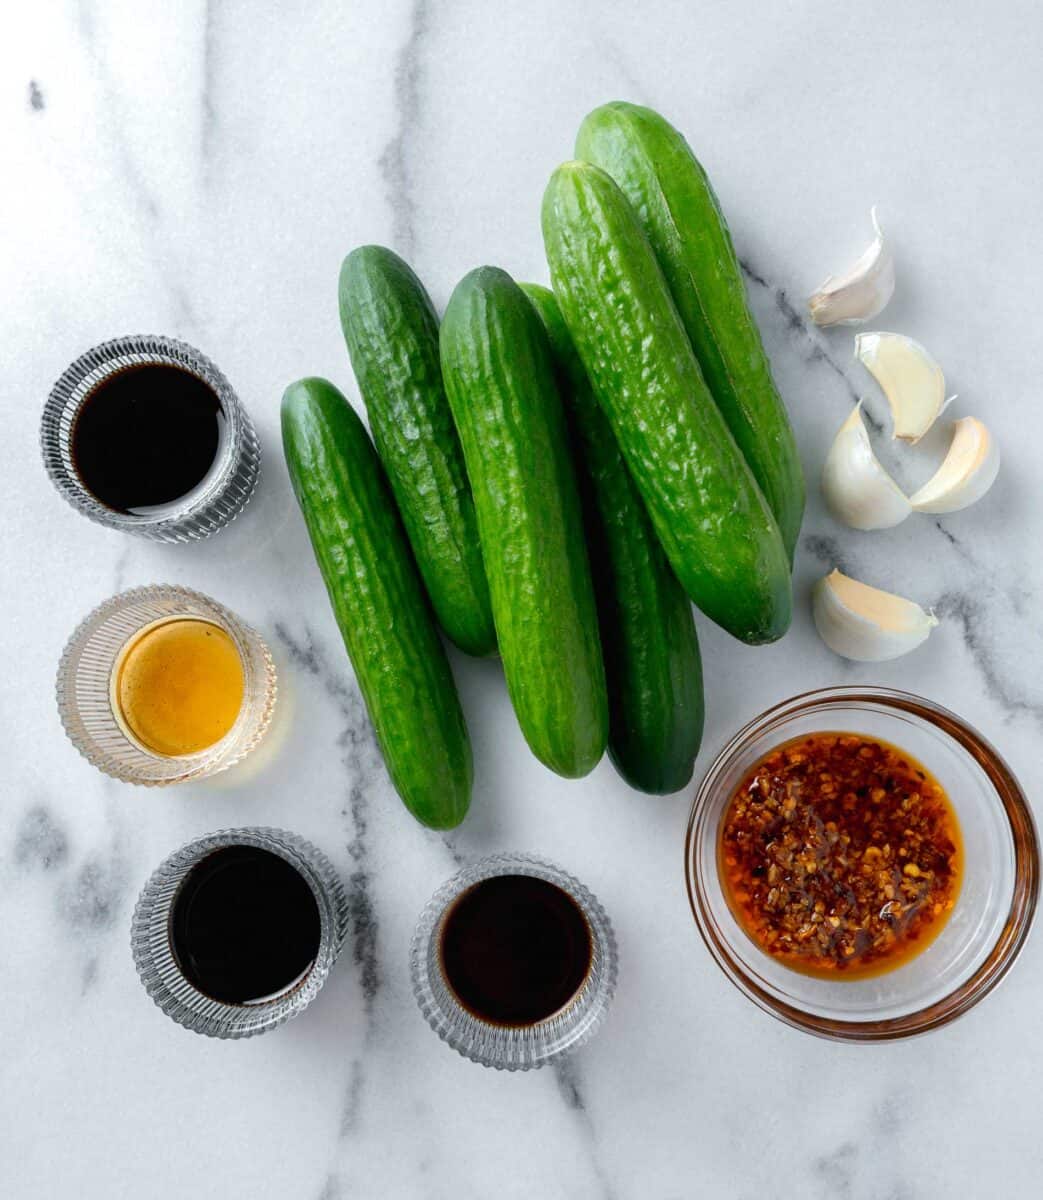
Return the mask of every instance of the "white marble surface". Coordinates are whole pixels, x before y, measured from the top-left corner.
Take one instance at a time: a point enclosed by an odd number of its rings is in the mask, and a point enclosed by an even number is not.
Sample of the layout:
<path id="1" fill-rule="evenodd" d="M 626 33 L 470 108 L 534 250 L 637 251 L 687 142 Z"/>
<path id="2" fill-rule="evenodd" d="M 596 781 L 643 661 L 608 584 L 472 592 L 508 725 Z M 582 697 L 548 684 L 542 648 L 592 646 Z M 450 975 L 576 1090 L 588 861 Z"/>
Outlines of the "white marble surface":
<path id="1" fill-rule="evenodd" d="M 3 361 L 3 801 L 0 810 L 0 1192 L 5 1197 L 505 1198 L 659 1200 L 698 1196 L 876 1200 L 1039 1195 L 1043 1156 L 1039 1131 L 1041 940 L 1035 939 L 1002 989 L 955 1026 L 918 1041 L 878 1048 L 839 1047 L 790 1031 L 753 1008 L 709 961 L 687 911 L 680 854 L 689 798 L 648 799 L 629 792 L 606 762 L 582 783 L 555 779 L 525 752 L 495 664 L 454 660 L 475 742 L 478 786 L 471 819 L 449 838 L 421 830 L 398 804 L 384 776 L 279 459 L 276 406 L 285 383 L 302 374 L 325 374 L 355 396 L 336 314 L 340 257 L 359 241 L 386 241 L 411 258 L 440 303 L 470 266 L 495 261 L 522 278 L 545 279 L 537 215 L 543 185 L 589 107 L 618 96 L 654 104 L 684 128 L 710 170 L 730 219 L 811 482 L 792 633 L 770 649 L 745 649 L 702 622 L 709 718 L 701 765 L 756 710 L 795 691 L 847 680 L 906 686 L 955 707 L 993 738 L 1034 793 L 1043 725 L 1041 404 L 1036 291 L 1043 249 L 1042 10 L 1031 2 L 686 4 L 452 0 L 280 3 L 275 0 L 40 0 L 6 8 L 0 50 Z M 175 846 L 214 828 L 254 822 L 288 826 L 324 847 L 349 881 L 353 920 L 347 951 L 323 994 L 301 1020 L 248 1043 L 213 1043 L 166 1022 L 139 987 L 127 947 L 131 905 L 147 873 Z M 254 772 L 160 793 L 126 787 L 96 774 L 63 739 L 51 693 L 64 638 L 87 610 L 116 590 L 151 581 L 183 582 L 221 598 L 270 638 L 283 675 L 283 737 Z M 622 947 L 620 992 L 604 1032 L 563 1069 L 513 1076 L 484 1071 L 449 1052 L 425 1027 L 408 992 L 407 947 L 416 913 L 455 864 L 504 847 L 543 851 L 589 883 L 612 913 Z M 266 452 L 262 486 L 243 519 L 207 544 L 163 549 L 92 526 L 56 498 L 38 461 L 37 421 L 48 386 L 72 357 L 106 336 L 142 331 L 179 335 L 215 358 L 256 417 Z M 848 534 L 824 515 L 815 483 L 826 445 L 867 379 L 850 361 L 851 333 L 815 333 L 802 318 L 802 296 L 864 245 L 872 202 L 896 240 L 900 292 L 882 324 L 916 335 L 937 353 L 960 397 L 957 411 L 986 418 L 1004 446 L 1004 473 L 985 503 L 941 522 L 919 518 L 886 535 Z M 819 644 L 808 617 L 808 585 L 834 561 L 937 607 L 943 624 L 915 656 L 880 668 L 844 665 Z"/>

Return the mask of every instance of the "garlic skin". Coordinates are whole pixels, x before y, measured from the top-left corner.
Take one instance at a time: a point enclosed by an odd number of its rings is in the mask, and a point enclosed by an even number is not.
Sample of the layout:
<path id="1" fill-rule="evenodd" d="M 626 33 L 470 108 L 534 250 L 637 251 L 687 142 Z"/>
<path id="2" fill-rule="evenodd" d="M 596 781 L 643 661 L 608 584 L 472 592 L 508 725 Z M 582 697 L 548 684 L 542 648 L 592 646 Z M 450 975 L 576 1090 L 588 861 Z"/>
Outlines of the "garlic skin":
<path id="1" fill-rule="evenodd" d="M 870 214 L 875 233 L 874 240 L 852 266 L 841 275 L 828 277 L 810 298 L 808 304 L 812 320 L 820 327 L 858 324 L 876 316 L 886 307 L 893 295 L 895 286 L 895 273 L 893 256 L 879 226 L 875 205 Z"/>
<path id="2" fill-rule="evenodd" d="M 890 528 L 900 524 L 913 510 L 908 499 L 874 454 L 862 416 L 860 401 L 838 432 L 824 463 L 822 478 L 822 491 L 828 506 L 837 519 L 853 528 L 866 531 Z"/>
<path id="3" fill-rule="evenodd" d="M 856 335 L 855 354 L 881 387 L 889 403 L 893 421 L 893 437 L 915 443 L 923 437 L 946 406 L 944 374 L 938 364 L 921 344 L 903 335 L 886 332 L 874 332 Z"/>
<path id="4" fill-rule="evenodd" d="M 899 657 L 922 645 L 938 622 L 933 613 L 926 612 L 915 602 L 856 581 L 835 569 L 814 586 L 812 596 L 813 616 L 818 632 L 827 646 L 841 657 L 860 662 L 881 662 Z"/>
<path id="5" fill-rule="evenodd" d="M 995 440 L 984 424 L 975 418 L 967 417 L 954 422 L 952 439 L 947 455 L 934 476 L 910 498 L 910 505 L 918 512 L 933 514 L 944 514 L 958 511 L 976 502 L 986 494 L 996 479 L 1000 465 L 1000 452 Z"/>

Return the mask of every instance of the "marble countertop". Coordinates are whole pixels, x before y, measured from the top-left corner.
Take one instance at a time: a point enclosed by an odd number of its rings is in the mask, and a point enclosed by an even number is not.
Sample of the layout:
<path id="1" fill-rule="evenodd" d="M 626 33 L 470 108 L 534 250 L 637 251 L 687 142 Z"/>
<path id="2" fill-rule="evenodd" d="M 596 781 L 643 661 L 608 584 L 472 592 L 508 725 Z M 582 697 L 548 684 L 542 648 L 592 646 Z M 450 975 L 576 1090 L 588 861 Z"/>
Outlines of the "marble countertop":
<path id="1" fill-rule="evenodd" d="M 709 711 L 700 771 L 729 734 L 766 705 L 798 691 L 845 681 L 905 686 L 956 708 L 999 746 L 1033 795 L 1039 786 L 1043 699 L 1043 478 L 1032 434 L 1043 435 L 1033 277 L 1043 252 L 1041 9 L 1027 2 L 827 3 L 601 5 L 577 0 L 246 3 L 242 0 L 43 0 L 8 12 L 0 55 L 4 357 L 4 798 L 0 823 L 0 917 L 4 1011 L 0 1034 L 0 1191 L 6 1199 L 148 1197 L 675 1199 L 694 1196 L 863 1200 L 1039 1196 L 1042 942 L 1035 937 L 1004 987 L 954 1026 L 907 1044 L 855 1048 L 814 1040 L 768 1018 L 731 987 L 703 949 L 685 901 L 681 854 L 689 796 L 655 799 L 629 792 L 606 762 L 580 783 L 556 779 L 526 752 L 495 663 L 454 660 L 475 745 L 477 781 L 472 817 L 448 837 L 420 829 L 391 793 L 293 501 L 279 451 L 277 411 L 283 385 L 302 374 L 324 374 L 356 397 L 336 316 L 336 277 L 342 254 L 363 240 L 389 243 L 411 259 L 440 304 L 472 265 L 495 261 L 520 278 L 546 279 L 537 212 L 544 183 L 591 106 L 618 96 L 652 104 L 684 129 L 711 173 L 729 218 L 812 486 L 796 567 L 796 620 L 782 643 L 754 651 L 701 622 Z M 312 839 L 332 857 L 350 890 L 351 933 L 339 966 L 308 1013 L 268 1036 L 233 1044 L 196 1037 L 163 1018 L 138 984 L 127 945 L 131 908 L 144 879 L 169 851 L 195 836 L 235 824 L 279 824 Z M 254 769 L 160 793 L 125 786 L 97 774 L 63 738 L 52 696 L 63 641 L 87 610 L 118 589 L 151 582 L 180 582 L 219 597 L 267 636 L 282 672 L 280 734 Z M 563 1067 L 514 1076 L 481 1069 L 452 1053 L 429 1032 L 410 995 L 406 954 L 416 914 L 455 865 L 507 847 L 545 853 L 584 880 L 612 913 L 622 950 L 619 992 L 603 1032 Z M 198 346 L 221 366 L 255 418 L 266 452 L 261 486 L 245 516 L 207 544 L 163 548 L 93 526 L 59 501 L 38 462 L 38 414 L 51 382 L 89 344 L 130 331 L 173 334 Z M 882 417 L 883 402 L 851 359 L 851 333 L 810 329 L 802 298 L 867 243 L 872 202 L 895 241 L 900 290 L 881 323 L 920 338 L 942 360 L 959 407 L 993 426 L 1005 466 L 986 502 L 944 520 L 916 519 L 885 535 L 845 532 L 824 513 L 816 481 L 827 445 L 858 394 Z M 844 664 L 819 643 L 809 617 L 809 585 L 834 563 L 935 607 L 942 624 L 917 654 L 880 667 Z"/>

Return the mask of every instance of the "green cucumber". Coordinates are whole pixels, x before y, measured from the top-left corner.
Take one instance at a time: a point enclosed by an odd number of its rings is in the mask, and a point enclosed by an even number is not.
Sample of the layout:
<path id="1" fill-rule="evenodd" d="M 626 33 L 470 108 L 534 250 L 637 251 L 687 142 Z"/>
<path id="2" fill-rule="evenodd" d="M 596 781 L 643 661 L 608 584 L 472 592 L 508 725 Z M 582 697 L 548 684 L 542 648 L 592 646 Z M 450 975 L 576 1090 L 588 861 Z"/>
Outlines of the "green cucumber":
<path id="1" fill-rule="evenodd" d="M 571 162 L 559 167 L 548 184 L 542 214 L 544 239 L 555 292 L 571 336 L 669 560 L 686 593 L 705 614 L 741 640 L 755 645 L 780 638 L 790 624 L 792 604 L 789 562 L 776 521 L 706 385 L 660 267 L 629 202 L 607 173 L 589 163 Z"/>
<path id="2" fill-rule="evenodd" d="M 495 632 L 473 505 L 458 438 L 443 387 L 439 359 L 437 315 L 425 288 L 406 262 L 387 248 L 372 245 L 357 248 L 344 259 L 339 282 L 340 318 L 352 365 L 369 417 L 374 442 L 385 469 L 434 611 L 445 633 L 461 649 L 472 655 L 488 655 L 496 649 Z"/>
<path id="3" fill-rule="evenodd" d="M 595 584 L 609 701 L 609 754 L 623 778 L 635 788 L 655 795 L 677 792 L 690 782 L 702 735 L 704 714 L 701 660 L 691 605 L 667 562 L 622 457 L 607 419 L 600 409 L 552 293 L 540 285 L 521 284 L 547 330 L 566 407 L 586 512 L 587 541 Z"/>
<path id="4" fill-rule="evenodd" d="M 607 701 L 594 597 L 584 540 L 579 498 L 568 449 L 564 415 L 554 379 L 547 337 L 528 299 L 505 271 L 485 266 L 469 273 L 455 289 L 444 316 L 440 336 L 442 371 L 471 482 L 499 646 L 509 693 L 523 733 L 535 756 L 557 773 L 572 778 L 588 773 L 603 755 L 607 737 Z"/>
<path id="5" fill-rule="evenodd" d="M 597 108 L 586 117 L 577 136 L 576 157 L 598 165 L 614 179 L 630 202 L 656 254 L 710 390 L 774 514 L 791 560 L 801 525 L 805 499 L 804 479 L 793 432 L 747 299 L 741 269 L 727 225 L 710 181 L 682 135 L 654 110 L 617 101 Z"/>
<path id="6" fill-rule="evenodd" d="M 284 451 L 292 485 L 307 525 L 315 555 L 392 782 L 410 812 L 422 823 L 437 830 L 456 827 L 468 812 L 473 775 L 471 747 L 451 670 L 382 467 L 361 421 L 337 388 L 323 379 L 307 378 L 290 385 L 283 396 L 281 417 Z"/>

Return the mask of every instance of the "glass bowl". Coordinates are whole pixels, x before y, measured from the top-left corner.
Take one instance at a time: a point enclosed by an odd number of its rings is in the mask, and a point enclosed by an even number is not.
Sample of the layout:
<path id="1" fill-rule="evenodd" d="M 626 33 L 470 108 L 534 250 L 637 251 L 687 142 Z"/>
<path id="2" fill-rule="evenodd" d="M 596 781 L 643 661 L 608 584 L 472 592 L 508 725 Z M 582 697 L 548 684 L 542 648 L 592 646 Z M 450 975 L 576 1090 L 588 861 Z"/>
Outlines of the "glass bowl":
<path id="1" fill-rule="evenodd" d="M 604 1018 L 615 990 L 617 975 L 617 948 L 611 923 L 595 896 L 576 879 L 541 858 L 521 853 L 508 853 L 487 857 L 448 880 L 433 897 L 421 914 L 411 947 L 411 975 L 414 994 L 424 1017 L 439 1036 L 461 1055 L 485 1066 L 513 1071 L 538 1068 L 577 1049 L 594 1035 Z M 526 875 L 545 880 L 566 892 L 581 910 L 590 928 L 592 944 L 591 966 L 580 989 L 564 1009 L 545 1020 L 526 1026 L 497 1025 L 479 1019 L 459 1003 L 443 976 L 439 953 L 442 925 L 447 912 L 460 895 L 482 880 L 505 875 Z"/>
<path id="2" fill-rule="evenodd" d="M 348 908 L 343 886 L 329 860 L 315 846 L 295 834 L 269 827 L 222 830 L 186 845 L 167 858 L 148 880 L 136 905 L 132 919 L 131 946 L 135 965 L 144 987 L 157 1006 L 173 1020 L 196 1033 L 224 1039 L 239 1039 L 263 1033 L 298 1015 L 313 1000 L 322 987 L 342 948 L 347 928 Z M 231 1004 L 216 1000 L 195 988 L 183 975 L 171 948 L 170 927 L 171 910 L 180 885 L 194 866 L 217 849 L 243 845 L 254 846 L 281 856 L 301 874 L 314 894 L 320 917 L 320 941 L 315 961 L 301 980 L 290 989 L 260 1003 Z"/>
<path id="3" fill-rule="evenodd" d="M 72 744 L 98 769 L 124 782 L 150 786 L 168 785 L 209 776 L 229 768 L 255 749 L 269 728 L 277 696 L 276 670 L 270 653 L 262 638 L 228 609 L 203 594 L 182 587 L 155 585 L 132 589 L 110 598 L 88 615 L 69 638 L 59 665 L 56 690 L 60 719 Z M 198 753 L 176 756 L 156 754 L 134 738 L 116 711 L 112 696 L 113 678 L 124 647 L 145 629 L 180 617 L 200 618 L 221 627 L 235 643 L 244 670 L 244 691 L 241 709 L 231 730 L 217 742 Z"/>
<path id="4" fill-rule="evenodd" d="M 754 1003 L 791 1026 L 835 1040 L 879 1041 L 914 1035 L 945 1025 L 971 1008 L 998 984 L 1013 964 L 1026 939 L 1035 910 L 1039 885 L 1039 850 L 1032 813 L 1016 778 L 994 748 L 961 718 L 931 701 L 903 692 L 871 687 L 839 687 L 802 694 L 765 712 L 743 728 L 717 756 L 698 789 L 689 820 L 685 851 L 687 891 L 695 920 L 711 954 L 730 980 Z M 795 737 L 832 730 L 883 738 L 919 759 L 945 788 L 964 834 L 964 873 L 958 901 L 947 923 L 924 951 L 887 974 L 843 981 L 813 977 L 791 970 L 758 948 L 733 916 L 720 880 L 717 861 L 719 830 L 730 798 L 747 771 L 768 751 Z"/>
<path id="5" fill-rule="evenodd" d="M 182 543 L 206 538 L 235 519 L 249 501 L 260 472 L 260 451 L 253 424 L 225 376 L 204 354 L 184 342 L 158 335 L 132 335 L 107 341 L 85 352 L 67 368 L 53 387 L 44 407 L 41 423 L 41 446 L 45 468 L 58 491 L 74 508 L 98 524 L 161 542 Z M 152 515 L 122 513 L 105 506 L 83 485 L 75 466 L 71 443 L 76 416 L 88 396 L 99 384 L 128 367 L 154 364 L 178 367 L 201 379 L 218 396 L 225 418 L 215 461 L 201 483 L 177 502 Z"/>

